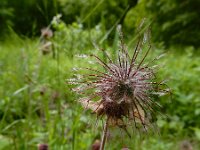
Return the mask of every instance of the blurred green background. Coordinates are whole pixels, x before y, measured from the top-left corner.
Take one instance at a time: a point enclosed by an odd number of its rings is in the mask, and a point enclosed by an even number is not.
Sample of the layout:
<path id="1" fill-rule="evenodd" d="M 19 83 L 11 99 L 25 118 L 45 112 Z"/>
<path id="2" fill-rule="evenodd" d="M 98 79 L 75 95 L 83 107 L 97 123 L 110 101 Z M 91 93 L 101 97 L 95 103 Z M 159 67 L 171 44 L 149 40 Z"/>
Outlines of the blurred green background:
<path id="1" fill-rule="evenodd" d="M 171 97 L 165 96 L 158 99 L 163 106 L 162 113 L 168 115 L 166 119 L 157 114 L 157 120 L 153 122 L 160 134 L 142 133 L 137 133 L 130 139 L 119 130 L 110 131 L 111 137 L 106 145 L 107 150 L 114 150 L 121 149 L 125 146 L 132 150 L 196 150 L 200 149 L 200 57 L 200 21 L 199 17 L 200 11 L 200 0 L 137 0 L 98 0 L 8 0 L 1 0 L 0 5 L 0 150 L 28 150 L 37 149 L 37 145 L 43 143 L 47 143 L 51 150 L 84 150 L 91 149 L 94 141 L 100 139 L 102 128 L 100 119 L 98 127 L 95 127 L 95 116 L 89 112 L 84 110 L 77 101 L 79 96 L 70 90 L 71 86 L 66 84 L 66 80 L 74 76 L 73 70 L 82 66 L 98 67 L 90 60 L 84 60 L 74 57 L 80 54 L 96 54 L 103 58 L 102 53 L 94 47 L 94 43 L 100 47 L 105 49 L 113 56 L 118 49 L 118 44 L 119 36 L 116 30 L 117 25 L 121 24 L 125 37 L 128 48 L 131 53 L 137 40 L 137 35 L 136 30 L 143 18 L 147 18 L 147 25 L 150 24 L 151 30 L 151 38 L 152 50 L 147 59 L 152 59 L 156 56 L 163 53 L 167 53 L 165 57 L 158 61 L 157 64 L 165 64 L 158 72 L 158 78 L 170 79 L 167 84 L 171 89 L 172 93 Z"/>

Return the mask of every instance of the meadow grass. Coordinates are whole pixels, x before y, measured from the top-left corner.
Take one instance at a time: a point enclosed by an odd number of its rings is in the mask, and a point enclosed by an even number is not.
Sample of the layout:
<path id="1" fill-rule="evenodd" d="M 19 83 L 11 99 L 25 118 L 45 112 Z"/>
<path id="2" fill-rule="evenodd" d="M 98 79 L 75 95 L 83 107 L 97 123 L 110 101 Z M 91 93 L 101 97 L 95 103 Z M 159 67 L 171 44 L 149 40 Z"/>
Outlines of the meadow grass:
<path id="1" fill-rule="evenodd" d="M 8 149 L 11 150 L 26 150 L 37 149 L 37 145 L 41 143 L 47 143 L 51 150 L 64 150 L 68 149 L 77 150 L 81 150 L 90 149 L 92 144 L 96 139 L 100 139 L 101 129 L 101 119 L 97 128 L 95 125 L 95 116 L 89 114 L 91 113 L 84 110 L 77 102 L 78 96 L 72 93 L 69 85 L 66 84 L 66 79 L 70 78 L 74 73 L 70 70 L 74 67 L 88 66 L 88 62 L 77 59 L 68 55 L 62 50 L 58 51 L 55 59 L 52 54 L 46 55 L 42 55 L 39 46 L 39 39 L 25 39 L 13 34 L 13 37 L 0 43 L 0 127 L 0 150 Z M 164 109 L 161 111 L 169 115 L 169 119 L 159 118 L 157 122 L 160 131 L 160 135 L 142 133 L 141 135 L 138 133 L 130 139 L 119 130 L 112 131 L 118 135 L 108 140 L 107 149 L 120 149 L 124 146 L 128 147 L 132 150 L 155 150 L 178 149 L 182 140 L 189 140 L 195 149 L 198 149 L 198 141 L 200 140 L 195 131 L 199 129 L 196 118 L 200 113 L 199 99 L 200 95 L 199 91 L 200 79 L 199 80 L 200 68 L 199 64 L 200 59 L 193 49 L 190 47 L 183 52 L 178 52 L 172 49 L 160 62 L 165 64 L 165 67 L 160 70 L 158 76 L 163 76 L 170 77 L 169 85 L 173 93 L 173 97 L 169 100 L 165 97 L 161 99 Z M 161 53 L 165 50 L 152 49 L 157 53 Z M 97 49 L 92 51 L 98 53 Z"/>

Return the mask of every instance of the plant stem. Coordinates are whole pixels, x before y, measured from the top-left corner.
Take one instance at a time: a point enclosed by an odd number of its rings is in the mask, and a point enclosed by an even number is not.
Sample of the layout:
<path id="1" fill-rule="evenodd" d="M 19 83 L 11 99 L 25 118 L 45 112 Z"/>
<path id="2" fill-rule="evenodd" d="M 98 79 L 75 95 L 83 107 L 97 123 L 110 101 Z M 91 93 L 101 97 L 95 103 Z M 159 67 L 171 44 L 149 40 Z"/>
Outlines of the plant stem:
<path id="1" fill-rule="evenodd" d="M 107 138 L 107 134 L 108 126 L 109 116 L 106 120 L 103 131 L 103 134 L 100 147 L 100 150 L 104 150 L 105 144 Z"/>

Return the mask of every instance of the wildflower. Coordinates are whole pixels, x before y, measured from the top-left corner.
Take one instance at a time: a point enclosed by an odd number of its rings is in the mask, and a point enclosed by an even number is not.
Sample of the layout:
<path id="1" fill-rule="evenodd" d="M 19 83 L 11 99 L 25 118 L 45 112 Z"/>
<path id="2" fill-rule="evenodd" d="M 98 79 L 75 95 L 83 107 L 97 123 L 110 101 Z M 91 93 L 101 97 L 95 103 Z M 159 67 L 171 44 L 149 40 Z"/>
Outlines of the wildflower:
<path id="1" fill-rule="evenodd" d="M 85 108 L 90 109 L 99 116 L 106 116 L 106 120 L 104 129 L 104 133 L 101 144 L 101 147 L 104 147 L 108 126 L 117 126 L 127 131 L 126 126 L 132 121 L 136 128 L 137 124 L 141 124 L 145 130 L 147 130 L 146 117 L 149 112 L 153 113 L 155 112 L 154 107 L 160 107 L 160 105 L 153 99 L 153 95 L 162 95 L 168 92 L 160 87 L 165 83 L 153 81 L 156 77 L 154 70 L 151 66 L 151 63 L 159 58 L 159 56 L 152 61 L 146 64 L 143 64 L 151 48 L 150 44 L 143 57 L 138 61 L 138 56 L 142 50 L 144 42 L 146 42 L 149 35 L 145 33 L 143 41 L 142 40 L 142 36 L 140 35 L 133 54 L 132 57 L 129 54 L 126 45 L 124 44 L 123 37 L 121 30 L 119 30 L 120 38 L 120 49 L 118 53 L 118 60 L 116 61 L 111 59 L 111 58 L 104 50 L 104 53 L 108 61 L 108 63 L 104 61 L 97 56 L 96 55 L 92 55 L 102 67 L 106 70 L 105 72 L 89 68 L 85 68 L 95 73 L 87 75 L 85 75 L 81 78 L 72 80 L 69 82 L 72 84 L 80 85 L 72 90 L 84 95 L 88 93 L 87 91 L 92 92 L 86 96 L 80 99 L 80 102 Z"/>
<path id="2" fill-rule="evenodd" d="M 92 145 L 92 150 L 99 150 L 100 146 L 100 142 L 101 144 L 100 140 L 95 140 L 93 144 Z"/>
<path id="3" fill-rule="evenodd" d="M 41 50 L 43 55 L 49 54 L 52 50 L 53 48 L 53 44 L 51 40 L 50 40 L 53 36 L 53 31 L 48 27 L 41 29 L 41 39 L 40 43 L 41 41 L 40 46 L 41 44 L 40 49 Z"/>
<path id="4" fill-rule="evenodd" d="M 121 150 L 129 150 L 131 149 L 124 147 L 126 148 L 122 148 Z"/>
<path id="5" fill-rule="evenodd" d="M 39 144 L 38 146 L 38 150 L 48 150 L 48 145 L 46 144 Z"/>
<path id="6" fill-rule="evenodd" d="M 52 42 L 50 41 L 44 41 L 46 42 L 42 43 L 40 48 L 42 52 L 43 55 L 49 54 L 51 52 L 52 48 Z"/>
<path id="7" fill-rule="evenodd" d="M 193 147 L 191 142 L 187 140 L 183 140 L 185 141 L 181 141 L 180 146 L 180 150 L 193 150 Z"/>
<path id="8" fill-rule="evenodd" d="M 53 35 L 53 31 L 48 27 L 44 28 L 42 28 L 41 31 L 41 37 L 46 38 L 44 39 L 48 39 L 52 37 Z"/>

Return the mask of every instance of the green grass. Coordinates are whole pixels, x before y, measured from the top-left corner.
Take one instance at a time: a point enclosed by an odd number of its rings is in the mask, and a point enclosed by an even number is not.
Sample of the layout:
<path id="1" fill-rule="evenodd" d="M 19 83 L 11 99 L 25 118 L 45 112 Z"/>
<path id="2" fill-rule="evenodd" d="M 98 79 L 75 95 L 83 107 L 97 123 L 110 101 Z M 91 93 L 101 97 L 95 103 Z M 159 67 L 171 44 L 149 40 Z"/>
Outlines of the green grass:
<path id="1" fill-rule="evenodd" d="M 95 127 L 95 116 L 84 110 L 77 102 L 78 96 L 70 91 L 69 86 L 65 83 L 67 78 L 73 77 L 72 67 L 87 66 L 89 64 L 70 56 L 64 51 L 56 49 L 57 54 L 54 59 L 51 54 L 47 55 L 43 55 L 39 49 L 39 39 L 22 39 L 15 35 L 13 37 L 0 43 L 0 120 L 0 150 L 27 150 L 36 149 L 37 145 L 41 143 L 48 143 L 51 150 L 64 150 L 68 149 L 77 150 L 82 150 L 89 149 L 95 140 L 100 138 L 101 130 L 101 120 L 99 123 L 99 127 Z M 168 115 L 168 119 L 159 118 L 157 122 L 160 129 L 160 135 L 146 134 L 136 134 L 130 139 L 125 135 L 121 134 L 119 129 L 114 130 L 111 135 L 117 134 L 117 136 L 110 139 L 106 145 L 107 149 L 119 149 L 123 146 L 127 146 L 132 150 L 164 150 L 168 149 L 173 150 L 178 150 L 182 140 L 189 140 L 195 149 L 197 150 L 199 145 L 199 127 L 200 121 L 198 117 L 200 113 L 200 103 L 199 99 L 200 95 L 200 79 L 199 77 L 200 71 L 199 61 L 200 62 L 199 54 L 189 47 L 183 52 L 178 52 L 172 48 L 164 59 L 160 60 L 161 63 L 165 63 L 165 67 L 159 71 L 158 76 L 170 77 L 169 85 L 173 93 L 171 99 L 164 97 L 160 100 L 164 107 L 162 111 Z M 164 51 L 155 49 L 155 53 L 161 53 Z M 92 52 L 98 53 L 94 49 Z M 91 52 L 88 48 L 86 51 Z"/>

